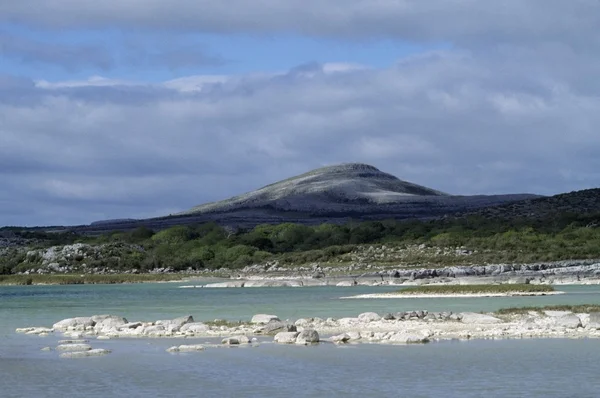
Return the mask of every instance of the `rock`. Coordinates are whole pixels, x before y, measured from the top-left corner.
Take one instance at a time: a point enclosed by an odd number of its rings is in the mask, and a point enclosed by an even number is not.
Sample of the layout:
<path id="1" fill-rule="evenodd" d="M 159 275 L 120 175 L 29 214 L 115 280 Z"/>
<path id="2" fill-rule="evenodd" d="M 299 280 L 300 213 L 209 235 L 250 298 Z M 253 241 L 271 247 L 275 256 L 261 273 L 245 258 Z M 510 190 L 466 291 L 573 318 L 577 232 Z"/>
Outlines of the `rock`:
<path id="1" fill-rule="evenodd" d="M 299 333 L 299 334 L 296 339 L 295 343 L 305 345 L 317 343 L 319 342 L 319 335 L 316 330 L 308 329 Z"/>
<path id="2" fill-rule="evenodd" d="M 119 326 L 119 330 L 132 329 L 134 329 L 138 327 L 143 325 L 142 322 L 129 322 L 131 323 L 126 323 Z"/>
<path id="3" fill-rule="evenodd" d="M 40 350 L 42 351 L 52 351 L 52 348 L 50 347 L 45 347 Z"/>
<path id="4" fill-rule="evenodd" d="M 501 323 L 502 321 L 501 319 L 491 316 L 492 315 L 481 314 L 470 312 L 464 312 L 460 314 L 461 316 L 461 322 L 468 324 L 486 324 Z"/>
<path id="5" fill-rule="evenodd" d="M 252 317 L 251 322 L 251 323 L 256 324 L 266 324 L 272 321 L 280 321 L 280 319 L 275 315 L 261 314 L 257 314 Z"/>
<path id="6" fill-rule="evenodd" d="M 76 352 L 67 352 L 60 354 L 61 359 L 62 358 L 80 358 L 96 356 L 100 356 L 109 354 L 112 351 L 105 349 L 92 349 L 92 350 Z"/>
<path id="7" fill-rule="evenodd" d="M 265 334 L 275 334 L 282 331 L 287 332 L 296 332 L 297 328 L 295 324 L 293 324 L 276 320 L 272 320 L 266 324 L 261 328 L 261 332 Z"/>
<path id="8" fill-rule="evenodd" d="M 345 333 L 349 338 L 351 340 L 360 340 L 362 334 L 359 332 L 352 331 L 350 332 Z"/>
<path id="9" fill-rule="evenodd" d="M 565 315 L 572 314 L 572 312 L 570 311 L 544 311 L 545 315 L 546 315 L 550 317 L 560 317 Z"/>
<path id="10" fill-rule="evenodd" d="M 92 347 L 88 344 L 61 344 L 56 347 L 56 350 L 63 351 L 87 351 L 92 349 Z"/>
<path id="11" fill-rule="evenodd" d="M 363 322 L 370 322 L 377 321 L 381 320 L 381 316 L 376 313 L 372 312 L 365 312 L 367 313 L 363 313 L 358 316 L 358 319 Z"/>
<path id="12" fill-rule="evenodd" d="M 198 333 L 203 333 L 211 329 L 210 328 L 209 326 L 201 322 L 193 322 L 191 323 L 187 323 L 181 326 L 181 327 L 178 332 L 185 333 L 195 334 Z"/>
<path id="13" fill-rule="evenodd" d="M 556 317 L 553 317 L 554 325 L 556 326 L 574 329 L 581 327 L 581 319 L 577 316 L 571 313 L 571 314 L 564 315 Z"/>
<path id="14" fill-rule="evenodd" d="M 341 281 L 336 284 L 337 287 L 350 287 L 355 286 L 355 283 L 352 281 Z"/>
<path id="15" fill-rule="evenodd" d="M 165 330 L 169 332 L 178 332 L 182 326 L 188 323 L 194 323 L 194 318 L 190 315 L 181 317 L 170 320 L 160 320 L 155 322 L 156 325 L 160 325 L 164 326 Z"/>
<path id="16" fill-rule="evenodd" d="M 70 318 L 62 320 L 58 322 L 53 325 L 53 329 L 61 331 L 65 331 L 69 329 L 80 330 L 84 330 L 93 327 L 96 323 L 89 317 L 77 317 L 73 318 Z"/>
<path id="17" fill-rule="evenodd" d="M 112 315 L 103 315 L 101 316 L 95 316 L 91 317 L 91 321 L 95 322 L 94 329 L 98 330 L 123 327 L 121 326 L 128 324 L 127 319 L 123 317 Z"/>
<path id="18" fill-rule="evenodd" d="M 228 337 L 222 340 L 222 344 L 227 345 L 233 345 L 248 344 L 252 341 L 246 336 L 240 335 L 242 336 L 236 336 Z"/>
<path id="19" fill-rule="evenodd" d="M 332 336 L 331 339 L 331 341 L 337 344 L 346 343 L 351 340 L 349 335 L 344 333 L 336 336 Z"/>
<path id="20" fill-rule="evenodd" d="M 395 319 L 394 315 L 390 313 L 386 313 L 382 318 L 382 319 L 387 320 L 393 320 Z"/>
<path id="21" fill-rule="evenodd" d="M 26 328 L 20 328 L 16 329 L 16 332 L 19 333 L 33 334 L 42 335 L 54 332 L 54 329 L 42 327 L 30 327 Z"/>
<path id="22" fill-rule="evenodd" d="M 83 339 L 77 339 L 73 340 L 60 340 L 59 339 L 58 344 L 84 344 L 89 342 L 89 340 Z"/>
<path id="23" fill-rule="evenodd" d="M 194 344 L 196 345 L 182 345 L 170 347 L 170 348 L 165 351 L 172 353 L 187 352 L 194 352 L 203 351 L 205 347 L 199 344 Z"/>
<path id="24" fill-rule="evenodd" d="M 279 332 L 281 333 L 277 333 L 274 337 L 274 341 L 281 344 L 292 344 L 296 342 L 297 337 L 299 334 L 299 332 Z"/>
<path id="25" fill-rule="evenodd" d="M 591 329 L 600 329 L 600 312 L 589 313 L 589 318 L 588 320 L 587 327 Z"/>
<path id="26" fill-rule="evenodd" d="M 391 335 L 388 340 L 390 343 L 403 344 L 420 344 L 429 342 L 428 338 L 421 335 L 401 333 L 396 333 Z"/>

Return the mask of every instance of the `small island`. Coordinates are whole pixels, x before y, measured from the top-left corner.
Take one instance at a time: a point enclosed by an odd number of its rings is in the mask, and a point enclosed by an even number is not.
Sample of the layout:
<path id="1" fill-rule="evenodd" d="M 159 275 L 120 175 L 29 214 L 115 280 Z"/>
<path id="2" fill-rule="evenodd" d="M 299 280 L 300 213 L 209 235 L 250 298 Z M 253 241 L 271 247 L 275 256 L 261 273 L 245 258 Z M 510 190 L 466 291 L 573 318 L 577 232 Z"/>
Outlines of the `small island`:
<path id="1" fill-rule="evenodd" d="M 554 287 L 550 285 L 516 284 L 480 284 L 478 285 L 428 285 L 408 287 L 395 292 L 370 294 L 365 294 L 347 297 L 341 297 L 345 299 L 350 298 L 427 298 L 450 297 L 495 297 L 553 295 L 565 293 L 560 291 L 555 291 Z"/>

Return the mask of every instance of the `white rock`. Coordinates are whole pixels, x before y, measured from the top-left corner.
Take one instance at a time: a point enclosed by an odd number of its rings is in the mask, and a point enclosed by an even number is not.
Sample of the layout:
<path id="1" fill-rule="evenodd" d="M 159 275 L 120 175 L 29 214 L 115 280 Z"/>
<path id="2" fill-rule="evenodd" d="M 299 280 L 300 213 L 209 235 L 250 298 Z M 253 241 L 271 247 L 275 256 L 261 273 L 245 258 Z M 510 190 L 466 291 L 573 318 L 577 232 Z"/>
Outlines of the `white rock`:
<path id="1" fill-rule="evenodd" d="M 264 324 L 269 323 L 269 322 L 274 320 L 276 321 L 280 321 L 280 319 L 275 315 L 261 314 L 257 314 L 252 317 L 251 323 L 256 324 Z"/>
<path id="2" fill-rule="evenodd" d="M 56 347 L 56 350 L 63 351 L 88 351 L 92 349 L 92 347 L 88 344 L 61 344 Z"/>
<path id="3" fill-rule="evenodd" d="M 195 322 L 191 323 L 187 323 L 182 326 L 179 330 L 180 332 L 185 333 L 202 333 L 206 332 L 211 329 L 210 328 L 209 326 L 201 322 Z"/>
<path id="4" fill-rule="evenodd" d="M 67 352 L 60 354 L 61 359 L 62 358 L 82 358 L 96 356 L 100 356 L 109 354 L 112 351 L 105 349 L 92 349 L 92 350 L 76 352 Z"/>
<path id="5" fill-rule="evenodd" d="M 167 351 L 168 352 L 173 352 L 171 353 L 178 352 L 192 352 L 203 351 L 205 347 L 199 344 L 195 344 L 197 345 L 182 345 L 170 347 Z"/>
<path id="6" fill-rule="evenodd" d="M 86 330 L 84 329 L 94 327 L 95 323 L 90 317 L 76 317 L 74 318 L 70 318 L 62 320 L 58 322 L 53 325 L 53 329 L 63 331 L 70 329 L 81 330 Z"/>
<path id="7" fill-rule="evenodd" d="M 414 344 L 425 343 L 429 341 L 428 338 L 421 335 L 404 333 L 396 333 L 391 335 L 388 340 L 390 343 L 403 344 Z"/>
<path id="8" fill-rule="evenodd" d="M 296 339 L 295 343 L 298 344 L 305 345 L 317 343 L 320 341 L 319 334 L 314 330 L 308 329 L 299 333 Z"/>
<path id="9" fill-rule="evenodd" d="M 488 324 L 501 323 L 502 321 L 501 319 L 491 316 L 492 315 L 481 314 L 470 312 L 466 312 L 459 314 L 462 316 L 461 321 L 467 324 Z"/>
<path id="10" fill-rule="evenodd" d="M 381 320 L 381 316 L 378 314 L 374 312 L 367 312 L 360 314 L 358 317 L 359 320 L 363 322 L 372 322 Z"/>
<path id="11" fill-rule="evenodd" d="M 279 332 L 281 333 L 277 333 L 274 337 L 274 341 L 278 343 L 285 344 L 292 344 L 296 342 L 296 338 L 301 333 L 297 332 Z"/>
<path id="12" fill-rule="evenodd" d="M 554 325 L 571 329 L 575 329 L 582 326 L 581 323 L 581 319 L 577 316 L 571 313 L 571 314 L 562 315 L 562 316 L 553 317 L 554 323 Z"/>
<path id="13" fill-rule="evenodd" d="M 250 339 L 246 336 L 242 335 L 238 336 L 236 336 L 228 337 L 222 340 L 222 344 L 227 345 L 231 345 L 248 344 L 250 343 Z"/>
<path id="14" fill-rule="evenodd" d="M 343 334 L 342 334 L 334 336 L 331 337 L 331 341 L 338 344 L 342 343 L 346 343 L 351 340 L 349 335 L 345 333 Z"/>

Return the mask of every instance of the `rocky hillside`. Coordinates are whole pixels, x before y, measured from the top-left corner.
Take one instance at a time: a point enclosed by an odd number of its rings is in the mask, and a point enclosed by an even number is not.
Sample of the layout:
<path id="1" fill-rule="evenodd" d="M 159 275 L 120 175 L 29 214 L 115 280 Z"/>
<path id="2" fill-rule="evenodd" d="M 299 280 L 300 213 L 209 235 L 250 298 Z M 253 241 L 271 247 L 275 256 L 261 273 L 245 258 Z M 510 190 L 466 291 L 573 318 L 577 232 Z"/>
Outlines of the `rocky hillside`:
<path id="1" fill-rule="evenodd" d="M 336 210 L 351 205 L 381 205 L 398 203 L 408 199 L 423 196 L 448 196 L 441 192 L 422 186 L 401 180 L 394 176 L 383 172 L 372 166 L 358 163 L 351 163 L 320 168 L 264 187 L 252 192 L 221 201 L 206 204 L 195 207 L 181 214 L 194 214 L 212 212 L 221 212 L 245 208 L 251 208 L 270 207 L 276 209 L 302 211 L 322 211 L 326 209 Z"/>
<path id="2" fill-rule="evenodd" d="M 521 201 L 483 208 L 465 214 L 482 216 L 486 218 L 495 218 L 510 219 L 523 218 L 546 219 L 558 214 L 563 214 L 568 213 L 581 215 L 588 214 L 600 213 L 600 188 L 570 192 L 549 197 L 528 199 Z"/>

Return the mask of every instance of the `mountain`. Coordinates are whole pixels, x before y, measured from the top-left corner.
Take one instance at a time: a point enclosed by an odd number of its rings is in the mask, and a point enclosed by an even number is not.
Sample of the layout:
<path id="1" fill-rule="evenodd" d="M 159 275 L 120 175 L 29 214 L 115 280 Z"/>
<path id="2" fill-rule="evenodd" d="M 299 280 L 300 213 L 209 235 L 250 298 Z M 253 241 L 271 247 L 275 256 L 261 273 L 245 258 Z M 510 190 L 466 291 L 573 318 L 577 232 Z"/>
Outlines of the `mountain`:
<path id="1" fill-rule="evenodd" d="M 212 222 L 227 226 L 247 228 L 266 223 L 275 224 L 287 222 L 311 225 L 325 223 L 343 223 L 351 220 L 426 219 L 446 216 L 539 197 L 535 195 L 525 194 L 462 196 L 451 195 L 399 179 L 372 166 L 358 163 L 350 163 L 321 168 L 265 186 L 257 190 L 224 200 L 200 205 L 178 214 L 143 220 L 119 220 L 96 222 L 90 225 L 71 228 L 76 231 L 93 234 L 117 230 L 128 230 L 143 226 L 157 230 L 177 225 L 194 224 Z"/>
<path id="2" fill-rule="evenodd" d="M 449 196 L 444 193 L 422 186 L 401 180 L 394 176 L 383 172 L 372 166 L 358 163 L 351 163 L 320 168 L 311 171 L 264 187 L 248 193 L 225 200 L 197 206 L 185 212 L 180 213 L 180 215 L 228 211 L 243 208 L 254 208 L 269 207 L 276 209 L 290 211 L 313 211 L 320 212 L 344 208 L 354 205 L 382 205 L 402 202 L 409 198 L 424 196 Z"/>

